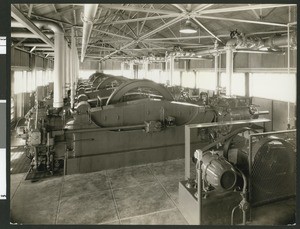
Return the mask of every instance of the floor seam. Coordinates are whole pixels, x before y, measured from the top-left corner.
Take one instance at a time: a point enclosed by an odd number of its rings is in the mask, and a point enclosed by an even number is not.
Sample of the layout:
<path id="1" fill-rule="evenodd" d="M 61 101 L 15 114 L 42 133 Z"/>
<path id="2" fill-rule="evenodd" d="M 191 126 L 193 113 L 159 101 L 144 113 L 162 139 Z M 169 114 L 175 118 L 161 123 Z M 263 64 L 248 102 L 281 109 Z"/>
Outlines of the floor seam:
<path id="1" fill-rule="evenodd" d="M 23 178 L 25 177 L 25 173 L 23 176 L 20 180 L 19 184 L 17 186 L 16 190 L 14 192 L 11 198 L 11 202 L 13 199 L 18 189 L 19 189 L 19 186 L 21 185 L 21 182 Z M 10 179 L 10 182 L 11 182 L 11 179 Z M 10 177 L 11 178 L 11 177 Z M 11 185 L 11 184 L 10 185 Z"/>
<path id="2" fill-rule="evenodd" d="M 105 172 L 106 178 L 109 184 L 111 193 L 112 193 L 113 200 L 117 214 L 117 219 L 118 217 L 119 224 L 121 224 L 120 215 L 118 209 L 118 208 L 115 197 L 111 183 L 110 179 L 109 178 L 106 169 Z"/>
<path id="3" fill-rule="evenodd" d="M 149 165 L 148 167 L 150 171 L 157 180 L 158 182 L 162 187 L 171 200 L 175 206 L 176 208 L 180 213 L 183 217 L 183 218 L 187 223 L 188 226 L 189 224 L 185 218 L 182 214 L 180 210 L 179 211 L 179 206 L 177 204 L 172 198 L 168 191 L 166 189 L 162 184 L 158 178 L 156 177 L 154 172 L 151 168 Z"/>
<path id="4" fill-rule="evenodd" d="M 58 216 L 59 215 L 61 202 L 63 189 L 65 180 L 64 177 L 64 176 L 63 174 L 62 181 L 62 182 L 60 191 L 58 200 L 58 204 L 56 214 L 55 220 L 54 224 L 57 224 Z"/>
<path id="5" fill-rule="evenodd" d="M 132 188 L 137 186 L 141 186 L 146 184 L 157 183 L 157 182 L 155 179 L 154 181 L 150 181 L 137 184 L 126 186 L 122 187 L 112 188 L 114 190 L 119 190 L 128 188 Z"/>
<path id="6" fill-rule="evenodd" d="M 162 184 L 160 180 L 156 177 L 154 172 L 149 165 L 148 168 L 157 181 L 163 189 L 172 202 L 179 211 L 179 208 L 176 203 L 172 198 L 168 191 L 166 189 Z"/>
<path id="7" fill-rule="evenodd" d="M 159 213 L 165 212 L 177 209 L 176 207 L 172 208 L 171 208 L 158 211 L 148 213 L 134 216 L 130 217 L 125 217 L 120 219 L 123 220 L 131 219 L 133 218 L 146 216 L 154 214 Z"/>

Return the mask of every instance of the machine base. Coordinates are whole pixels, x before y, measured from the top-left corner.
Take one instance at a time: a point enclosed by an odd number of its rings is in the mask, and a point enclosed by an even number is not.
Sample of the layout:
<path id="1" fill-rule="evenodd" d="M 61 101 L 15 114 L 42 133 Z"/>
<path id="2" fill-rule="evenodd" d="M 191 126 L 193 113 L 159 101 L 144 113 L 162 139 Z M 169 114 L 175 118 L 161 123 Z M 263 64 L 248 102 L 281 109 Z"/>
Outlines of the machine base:
<path id="1" fill-rule="evenodd" d="M 237 192 L 228 192 L 218 193 L 214 191 L 210 191 L 206 199 L 202 198 L 202 221 L 201 225 L 231 225 L 231 213 L 233 208 L 238 205 L 241 200 L 241 195 Z M 295 223 L 295 216 L 296 202 L 295 198 L 290 198 L 257 207 L 251 209 L 251 220 L 250 217 L 250 213 L 248 210 L 246 218 L 247 220 L 246 225 L 286 225 Z M 188 181 L 179 182 L 179 209 L 187 221 L 191 225 L 199 225 L 199 213 L 198 202 L 194 195 L 197 190 L 193 188 L 189 189 L 185 186 Z M 238 209 L 234 213 L 233 222 L 234 225 L 242 225 L 242 212 Z"/>
<path id="2" fill-rule="evenodd" d="M 95 155 L 88 155 L 74 158 L 70 157 L 66 159 L 65 170 L 65 174 L 87 173 L 92 172 L 109 169 L 115 169 L 123 167 L 143 164 L 152 163 L 170 160 L 180 159 L 184 158 L 184 144 L 179 144 L 177 145 L 166 146 L 160 147 L 155 147 L 143 149 L 124 151 L 97 154 Z M 198 143 L 196 144 L 191 144 L 191 150 L 192 152 L 202 145 Z"/>
<path id="3" fill-rule="evenodd" d="M 202 220 L 201 225 L 231 225 L 231 213 L 233 208 L 238 205 L 241 200 L 240 192 L 222 192 L 210 191 L 207 197 L 202 199 Z M 193 188 L 189 189 L 185 186 L 188 181 L 179 182 L 179 209 L 184 217 L 190 225 L 199 225 L 199 213 L 198 202 L 194 194 L 197 190 Z M 237 209 L 234 215 L 234 224 L 242 222 L 242 214 Z"/>

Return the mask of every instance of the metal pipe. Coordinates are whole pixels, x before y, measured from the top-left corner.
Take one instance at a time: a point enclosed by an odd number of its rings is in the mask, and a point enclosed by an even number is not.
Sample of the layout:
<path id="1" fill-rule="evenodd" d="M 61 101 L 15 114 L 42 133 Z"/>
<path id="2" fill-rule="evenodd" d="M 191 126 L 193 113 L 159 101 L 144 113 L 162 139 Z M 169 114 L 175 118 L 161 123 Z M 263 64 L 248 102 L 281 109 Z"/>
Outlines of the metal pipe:
<path id="1" fill-rule="evenodd" d="M 26 28 L 36 35 L 46 43 L 50 45 L 52 47 L 54 46 L 53 42 L 38 28 L 37 27 L 33 22 L 20 11 L 17 7 L 12 4 L 11 7 L 11 16 L 19 22 L 23 24 Z"/>
<path id="2" fill-rule="evenodd" d="M 231 225 L 235 225 L 233 224 L 234 214 L 236 210 L 239 206 L 240 205 L 238 205 L 234 207 L 231 213 Z"/>
<path id="3" fill-rule="evenodd" d="M 54 92 L 53 107 L 55 108 L 59 108 L 63 106 L 63 78 L 65 77 L 64 72 L 64 42 L 65 44 L 64 37 L 64 33 L 61 27 L 57 24 L 53 22 L 47 21 L 36 20 L 32 20 L 33 23 L 38 27 L 52 30 L 54 33 Z"/>
<path id="4" fill-rule="evenodd" d="M 289 33 L 289 23 L 287 27 L 288 31 L 287 35 L 278 36 L 274 36 L 267 39 L 263 42 L 264 47 L 275 47 L 284 46 L 289 44 L 297 40 L 296 37 L 296 33 L 295 35 L 291 37 Z"/>
<path id="5" fill-rule="evenodd" d="M 84 11 L 82 19 L 83 23 L 83 30 L 82 41 L 81 58 L 81 62 L 83 62 L 88 44 L 89 43 L 89 39 L 92 31 L 93 25 L 98 8 L 98 4 L 85 4 L 84 7 Z"/>
<path id="6" fill-rule="evenodd" d="M 197 160 L 196 168 L 197 172 L 197 186 L 198 202 L 199 219 L 199 220 L 198 224 L 201 225 L 202 223 L 202 170 L 201 168 L 202 164 L 202 160 Z"/>
<path id="7" fill-rule="evenodd" d="M 190 129 L 188 125 L 185 125 L 185 178 L 186 180 L 190 179 Z"/>
<path id="8" fill-rule="evenodd" d="M 54 52 L 54 90 L 53 107 L 55 108 L 59 108 L 63 106 L 63 88 L 64 68 L 63 60 L 64 54 L 64 37 L 63 33 L 55 33 L 54 44 L 55 45 Z"/>
<path id="9" fill-rule="evenodd" d="M 105 128 L 98 128 L 82 129 L 64 129 L 69 133 L 83 133 L 90 132 L 107 131 L 121 130 L 134 129 L 141 129 L 146 127 L 147 126 L 143 124 L 141 125 L 124 126 L 113 127 Z"/>
<path id="10" fill-rule="evenodd" d="M 243 197 L 242 201 L 246 201 L 247 203 L 247 179 L 245 175 L 240 169 L 236 168 L 235 168 L 242 176 L 243 181 L 243 185 L 242 196 Z M 246 225 L 246 212 L 242 207 L 241 211 L 242 209 L 243 217 L 243 225 Z"/>
<path id="11" fill-rule="evenodd" d="M 252 136 L 261 136 L 275 134 L 280 134 L 287 133 L 296 132 L 296 129 L 291 129 L 293 130 L 287 130 L 277 131 L 273 131 L 261 133 L 256 133 L 250 135 Z"/>

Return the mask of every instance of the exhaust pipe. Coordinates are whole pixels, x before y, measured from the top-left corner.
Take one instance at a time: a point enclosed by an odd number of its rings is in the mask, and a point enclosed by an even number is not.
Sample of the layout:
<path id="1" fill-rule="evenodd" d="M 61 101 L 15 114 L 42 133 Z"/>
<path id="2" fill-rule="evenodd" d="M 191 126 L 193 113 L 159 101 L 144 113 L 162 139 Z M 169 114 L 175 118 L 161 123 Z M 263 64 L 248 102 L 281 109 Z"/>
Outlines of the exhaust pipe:
<path id="1" fill-rule="evenodd" d="M 89 42 L 90 35 L 93 27 L 93 22 L 94 22 L 98 7 L 98 4 L 85 4 L 84 7 L 84 12 L 82 16 L 83 26 L 82 46 L 81 53 L 81 62 L 83 62 L 88 44 Z"/>

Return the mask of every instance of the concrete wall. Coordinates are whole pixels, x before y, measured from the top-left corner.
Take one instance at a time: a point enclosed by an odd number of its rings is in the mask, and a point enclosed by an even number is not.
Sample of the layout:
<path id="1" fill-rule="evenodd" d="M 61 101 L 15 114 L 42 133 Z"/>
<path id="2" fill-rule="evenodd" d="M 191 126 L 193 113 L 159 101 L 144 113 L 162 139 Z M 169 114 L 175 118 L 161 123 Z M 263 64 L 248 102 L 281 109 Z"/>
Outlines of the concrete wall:
<path id="1" fill-rule="evenodd" d="M 11 69 L 16 70 L 30 70 L 36 68 L 41 70 L 52 69 L 53 69 L 54 65 L 54 63 L 52 60 L 48 59 L 38 56 L 13 48 L 11 48 Z"/>

